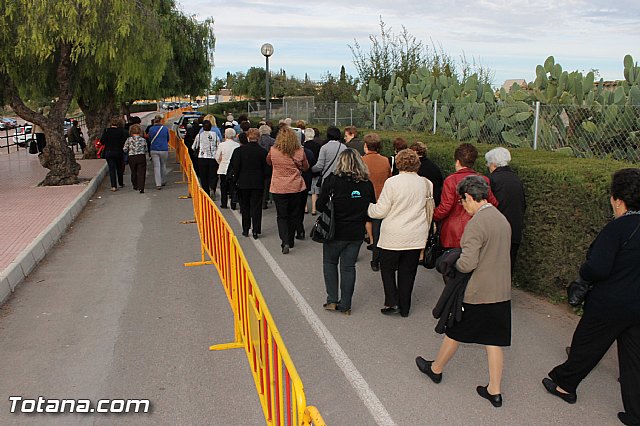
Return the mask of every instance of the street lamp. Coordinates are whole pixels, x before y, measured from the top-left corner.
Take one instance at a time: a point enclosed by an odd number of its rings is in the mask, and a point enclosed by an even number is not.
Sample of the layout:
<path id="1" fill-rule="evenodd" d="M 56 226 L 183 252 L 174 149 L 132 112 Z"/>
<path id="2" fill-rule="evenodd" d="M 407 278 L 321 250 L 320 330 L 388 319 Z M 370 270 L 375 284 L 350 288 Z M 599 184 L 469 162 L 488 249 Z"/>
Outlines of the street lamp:
<path id="1" fill-rule="evenodd" d="M 266 43 L 261 46 L 261 52 L 266 59 L 266 120 L 270 120 L 270 103 L 269 82 L 269 57 L 274 53 L 274 49 L 272 45 L 268 43 Z"/>

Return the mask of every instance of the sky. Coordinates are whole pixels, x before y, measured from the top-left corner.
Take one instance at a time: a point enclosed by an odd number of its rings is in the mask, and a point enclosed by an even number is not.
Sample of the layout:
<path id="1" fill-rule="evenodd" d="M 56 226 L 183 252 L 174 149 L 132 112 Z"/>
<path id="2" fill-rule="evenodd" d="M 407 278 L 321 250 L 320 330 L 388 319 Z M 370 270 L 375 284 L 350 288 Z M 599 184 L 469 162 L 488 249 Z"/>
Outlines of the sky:
<path id="1" fill-rule="evenodd" d="M 379 33 L 380 18 L 397 34 L 404 26 L 412 35 L 430 45 L 434 43 L 455 59 L 464 54 L 467 59 L 474 59 L 494 72 L 493 86 L 500 86 L 507 79 L 522 78 L 528 81 L 535 79 L 535 68 L 550 55 L 568 71 L 597 69 L 604 80 L 623 79 L 623 57 L 629 53 L 640 63 L 640 0 L 634 0 L 536 0 L 439 0 L 351 0 L 343 1 L 240 0 L 225 2 L 218 0 L 178 0 L 184 12 L 198 18 L 213 17 L 216 42 L 213 77 L 224 77 L 227 72 L 247 71 L 252 66 L 265 67 L 265 59 L 260 52 L 261 44 L 269 42 L 275 47 L 270 60 L 271 70 L 284 69 L 288 74 L 303 78 L 306 72 L 312 80 L 319 80 L 328 72 L 338 76 L 342 64 L 350 75 L 357 76 L 350 47 L 356 40 L 365 50 L 370 46 L 369 35 Z"/>

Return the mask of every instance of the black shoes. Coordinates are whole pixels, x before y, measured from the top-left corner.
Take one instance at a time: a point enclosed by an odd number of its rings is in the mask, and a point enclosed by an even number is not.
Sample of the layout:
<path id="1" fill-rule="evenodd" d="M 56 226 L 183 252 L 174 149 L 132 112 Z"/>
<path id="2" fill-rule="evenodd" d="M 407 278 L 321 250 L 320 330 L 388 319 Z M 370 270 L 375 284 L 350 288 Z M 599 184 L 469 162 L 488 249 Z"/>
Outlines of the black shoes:
<path id="1" fill-rule="evenodd" d="M 366 249 L 372 251 L 374 248 L 374 244 L 368 244 L 366 247 Z"/>
<path id="2" fill-rule="evenodd" d="M 428 361 L 420 356 L 416 358 L 416 364 L 420 371 L 429 377 L 434 383 L 439 384 L 442 380 L 442 373 L 434 373 L 431 368 L 433 361 Z"/>
<path id="3" fill-rule="evenodd" d="M 391 315 L 400 314 L 400 309 L 396 306 L 392 306 L 394 307 L 385 307 L 380 310 L 382 314 L 387 315 Z"/>
<path id="4" fill-rule="evenodd" d="M 305 238 L 305 232 L 304 230 L 301 232 L 297 233 L 296 237 L 295 238 L 299 240 L 304 240 Z"/>
<path id="5" fill-rule="evenodd" d="M 477 386 L 476 390 L 477 390 L 478 395 L 486 399 L 495 407 L 501 407 L 502 405 L 502 398 L 501 394 L 499 394 L 493 395 L 488 392 L 487 387 L 489 386 Z"/>
<path id="6" fill-rule="evenodd" d="M 625 412 L 618 412 L 617 416 L 621 422 L 625 425 L 632 426 L 636 426 L 640 425 L 640 420 L 633 416 Z"/>
<path id="7" fill-rule="evenodd" d="M 242 236 L 247 237 L 249 236 L 249 232 L 247 231 L 243 231 L 242 234 Z"/>
<path id="8" fill-rule="evenodd" d="M 282 246 L 282 254 L 288 254 L 290 250 L 290 249 L 289 245 L 285 244 L 283 245 Z"/>
<path id="9" fill-rule="evenodd" d="M 254 240 L 257 240 L 258 239 L 258 235 L 260 235 L 256 232 L 252 232 L 254 233 L 252 235 Z"/>
<path id="10" fill-rule="evenodd" d="M 577 395 L 573 393 L 563 393 L 557 390 L 557 384 L 552 380 L 548 378 L 544 378 L 542 381 L 543 385 L 549 393 L 558 397 L 570 404 L 576 403 L 577 399 Z"/>
<path id="11" fill-rule="evenodd" d="M 372 271 L 376 272 L 380 271 L 380 269 L 379 264 L 372 261 L 370 263 Z"/>
<path id="12" fill-rule="evenodd" d="M 235 210 L 234 211 L 236 210 L 236 205 L 235 203 L 231 203 L 231 210 Z"/>

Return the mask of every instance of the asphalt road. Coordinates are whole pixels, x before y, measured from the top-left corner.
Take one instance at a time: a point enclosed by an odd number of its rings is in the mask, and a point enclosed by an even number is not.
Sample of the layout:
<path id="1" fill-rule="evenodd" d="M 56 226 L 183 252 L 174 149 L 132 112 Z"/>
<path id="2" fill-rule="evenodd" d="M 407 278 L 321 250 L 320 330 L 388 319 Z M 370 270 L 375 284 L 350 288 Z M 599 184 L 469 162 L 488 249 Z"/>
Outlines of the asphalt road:
<path id="1" fill-rule="evenodd" d="M 196 226 L 178 223 L 194 216 L 190 201 L 176 199 L 187 191 L 185 186 L 171 183 L 181 176 L 174 172 L 168 187 L 139 194 L 129 187 L 111 194 L 106 183 L 56 247 L 0 310 L 0 424 L 74 424 L 261 425 L 264 420 L 245 354 L 242 350 L 208 352 L 208 345 L 232 341 L 232 313 L 213 266 L 186 268 L 181 263 L 198 259 L 200 253 Z M 442 384 L 435 385 L 416 369 L 414 359 L 418 354 L 432 360 L 443 337 L 434 333 L 431 311 L 443 285 L 436 272 L 419 269 L 410 316 L 405 319 L 380 315 L 383 296 L 380 276 L 369 269 L 369 252 L 362 247 L 357 269 L 358 276 L 351 317 L 322 309 L 325 298 L 320 245 L 308 239 L 297 243 L 289 255 L 281 255 L 275 221 L 275 207 L 264 211 L 263 236 L 258 240 L 239 237 L 273 316 L 305 386 L 308 404 L 317 406 L 329 425 L 464 425 L 617 424 L 616 413 L 622 409 L 617 381 L 617 361 L 613 350 L 579 387 L 577 404 L 571 406 L 546 393 L 539 381 L 563 358 L 577 319 L 563 306 L 555 306 L 518 290 L 513 293 L 513 346 L 505 351 L 504 406 L 498 409 L 476 395 L 475 386 L 487 384 L 486 353 L 480 346 L 463 345 L 444 373 Z M 148 398 L 153 402 L 151 414 L 106 415 L 9 414 L 11 394 L 31 398 Z M 237 234 L 240 230 L 237 212 L 223 211 Z M 305 217 L 309 230 L 313 216 Z"/>

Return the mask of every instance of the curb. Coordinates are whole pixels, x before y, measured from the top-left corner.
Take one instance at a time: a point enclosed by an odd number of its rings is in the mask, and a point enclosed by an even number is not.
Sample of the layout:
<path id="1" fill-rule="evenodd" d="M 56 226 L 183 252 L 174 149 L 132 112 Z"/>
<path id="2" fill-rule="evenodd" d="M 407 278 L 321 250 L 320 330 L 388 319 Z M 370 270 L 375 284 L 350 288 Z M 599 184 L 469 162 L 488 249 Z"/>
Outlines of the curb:
<path id="1" fill-rule="evenodd" d="M 105 163 L 87 186 L 63 211 L 56 219 L 29 244 L 5 270 L 0 272 L 0 306 L 4 303 L 9 296 L 53 247 L 65 232 L 69 225 L 71 224 L 86 205 L 106 176 L 108 168 Z"/>

